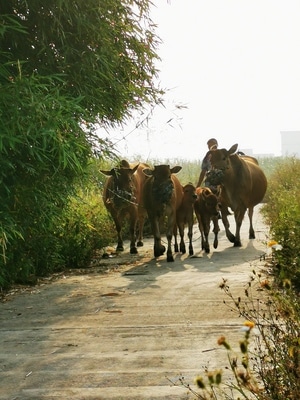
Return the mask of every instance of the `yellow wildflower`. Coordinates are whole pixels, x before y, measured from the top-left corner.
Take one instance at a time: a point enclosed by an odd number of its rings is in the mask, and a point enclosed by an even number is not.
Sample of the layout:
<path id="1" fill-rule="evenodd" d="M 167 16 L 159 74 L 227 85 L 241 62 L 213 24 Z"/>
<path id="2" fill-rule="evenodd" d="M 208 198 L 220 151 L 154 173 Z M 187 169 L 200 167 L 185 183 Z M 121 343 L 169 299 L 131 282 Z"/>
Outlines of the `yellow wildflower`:
<path id="1" fill-rule="evenodd" d="M 274 240 L 270 240 L 267 244 L 268 247 L 272 247 L 278 244 L 278 242 Z"/>
<path id="2" fill-rule="evenodd" d="M 247 328 L 252 329 L 255 325 L 255 323 L 253 321 L 247 320 L 244 322 L 244 326 L 249 327 Z"/>

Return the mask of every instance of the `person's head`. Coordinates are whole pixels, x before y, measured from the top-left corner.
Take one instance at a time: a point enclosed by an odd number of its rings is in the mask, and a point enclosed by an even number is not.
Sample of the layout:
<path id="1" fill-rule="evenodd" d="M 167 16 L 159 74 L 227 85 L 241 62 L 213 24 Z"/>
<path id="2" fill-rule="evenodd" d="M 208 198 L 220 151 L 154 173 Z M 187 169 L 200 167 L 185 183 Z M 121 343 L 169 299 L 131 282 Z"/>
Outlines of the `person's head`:
<path id="1" fill-rule="evenodd" d="M 209 150 L 214 150 L 218 148 L 218 143 L 216 139 L 214 138 L 212 138 L 207 141 L 207 145 Z"/>

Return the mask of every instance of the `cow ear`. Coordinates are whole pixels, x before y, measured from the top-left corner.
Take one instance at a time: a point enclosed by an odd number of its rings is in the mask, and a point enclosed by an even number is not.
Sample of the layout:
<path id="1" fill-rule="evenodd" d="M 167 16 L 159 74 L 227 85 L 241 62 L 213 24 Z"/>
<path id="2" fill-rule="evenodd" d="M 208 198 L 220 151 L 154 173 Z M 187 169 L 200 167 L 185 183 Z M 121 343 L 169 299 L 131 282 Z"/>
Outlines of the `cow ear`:
<path id="1" fill-rule="evenodd" d="M 210 191 L 209 188 L 204 188 L 204 191 L 203 189 L 202 194 L 205 199 L 210 195 Z"/>
<path id="2" fill-rule="evenodd" d="M 123 159 L 123 160 L 120 161 L 120 167 L 125 168 L 130 168 L 130 166 L 128 162 L 128 161 Z"/>
<path id="3" fill-rule="evenodd" d="M 232 146 L 231 147 L 228 151 L 228 152 L 230 155 L 235 153 L 236 152 L 238 148 L 238 144 L 235 144 Z"/>
<path id="4" fill-rule="evenodd" d="M 153 170 L 152 170 L 149 168 L 145 168 L 144 167 L 143 172 L 146 176 L 153 176 Z"/>
<path id="5" fill-rule="evenodd" d="M 113 170 L 108 171 L 102 170 L 100 170 L 101 173 L 107 176 L 112 176 L 113 174 Z"/>
<path id="6" fill-rule="evenodd" d="M 175 174 L 179 172 L 182 168 L 181 166 L 174 166 L 171 170 L 170 169 L 171 173 Z"/>

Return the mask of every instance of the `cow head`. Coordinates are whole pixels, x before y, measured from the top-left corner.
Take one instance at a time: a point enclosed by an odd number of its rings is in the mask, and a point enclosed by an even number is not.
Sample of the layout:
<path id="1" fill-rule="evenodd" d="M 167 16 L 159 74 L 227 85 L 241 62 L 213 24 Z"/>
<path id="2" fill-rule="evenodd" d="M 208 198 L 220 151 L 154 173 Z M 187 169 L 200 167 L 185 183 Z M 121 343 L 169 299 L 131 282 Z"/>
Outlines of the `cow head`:
<path id="1" fill-rule="evenodd" d="M 184 186 L 183 187 L 183 202 L 186 201 L 192 204 L 194 203 L 197 198 L 196 189 L 194 185 L 190 183 L 189 183 Z"/>
<path id="2" fill-rule="evenodd" d="M 226 148 L 220 149 L 212 150 L 209 152 L 210 156 L 210 160 L 212 168 L 212 170 L 219 170 L 224 171 L 230 167 L 230 157 L 237 152 L 238 144 L 234 144 L 229 150 L 224 149 Z"/>
<path id="3" fill-rule="evenodd" d="M 136 171 L 139 165 L 138 163 L 134 168 L 130 168 L 129 164 L 123 160 L 118 167 L 112 168 L 110 171 L 100 170 L 103 174 L 111 178 L 111 183 L 108 187 L 109 192 L 107 202 L 113 203 L 117 207 L 122 207 L 127 206 L 131 202 L 136 202 L 135 194 L 136 190 L 135 184 L 133 180 L 133 175 Z"/>
<path id="4" fill-rule="evenodd" d="M 200 196 L 202 196 L 202 200 L 203 200 L 207 211 L 209 215 L 218 215 L 218 214 L 220 210 L 220 205 L 217 196 L 208 188 L 201 188 Z"/>
<path id="5" fill-rule="evenodd" d="M 165 204 L 169 202 L 172 196 L 174 189 L 173 181 L 172 180 L 171 175 L 179 172 L 183 168 L 180 166 L 176 166 L 172 168 L 168 165 L 158 165 L 153 167 L 154 169 L 147 168 L 143 169 L 144 174 L 149 177 L 152 177 L 153 180 L 152 189 L 153 196 L 156 201 Z"/>

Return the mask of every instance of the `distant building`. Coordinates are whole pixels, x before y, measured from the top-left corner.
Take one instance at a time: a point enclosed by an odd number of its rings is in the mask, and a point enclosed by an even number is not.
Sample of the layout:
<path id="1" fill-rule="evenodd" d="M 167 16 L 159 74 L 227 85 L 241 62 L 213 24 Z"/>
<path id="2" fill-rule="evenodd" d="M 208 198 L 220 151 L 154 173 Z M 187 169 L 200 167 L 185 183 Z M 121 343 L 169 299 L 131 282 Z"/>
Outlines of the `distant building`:
<path id="1" fill-rule="evenodd" d="M 266 158 L 270 158 L 274 157 L 274 154 L 272 153 L 255 153 L 254 154 L 253 149 L 249 148 L 244 148 L 242 149 L 238 149 L 238 150 L 246 155 L 253 156 L 253 157 Z"/>
<path id="2" fill-rule="evenodd" d="M 253 156 L 253 149 L 248 149 L 244 148 L 243 149 L 239 149 L 237 150 L 247 155 Z"/>
<path id="3" fill-rule="evenodd" d="M 271 158 L 275 157 L 274 154 L 275 153 L 261 153 L 257 154 L 254 154 L 255 157 L 264 158 Z"/>
<path id="4" fill-rule="evenodd" d="M 292 156 L 299 157 L 300 159 L 300 131 L 281 131 L 281 153 L 283 157 L 288 156 Z"/>

